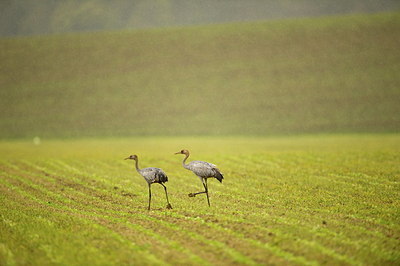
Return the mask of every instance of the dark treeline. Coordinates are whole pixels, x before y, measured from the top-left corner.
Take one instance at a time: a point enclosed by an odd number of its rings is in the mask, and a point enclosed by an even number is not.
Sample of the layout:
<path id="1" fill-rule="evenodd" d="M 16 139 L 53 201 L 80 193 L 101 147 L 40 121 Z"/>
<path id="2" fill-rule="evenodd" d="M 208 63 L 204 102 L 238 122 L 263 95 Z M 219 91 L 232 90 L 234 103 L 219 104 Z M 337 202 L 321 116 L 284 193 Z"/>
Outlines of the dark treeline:
<path id="1" fill-rule="evenodd" d="M 151 1 L 143 0 L 130 1 L 126 0 L 67 0 L 63 1 L 51 0 L 36 1 L 32 0 L 1 0 L 0 5 L 0 36 L 47 34 L 82 31 L 92 31 L 157 27 L 219 23 L 237 21 L 248 21 L 295 17 L 316 16 L 352 13 L 370 13 L 400 9 L 400 0 L 382 0 L 378 1 L 366 0 L 306 0 L 302 1 L 290 0 L 250 0 L 246 1 L 238 0 L 155 0 Z"/>

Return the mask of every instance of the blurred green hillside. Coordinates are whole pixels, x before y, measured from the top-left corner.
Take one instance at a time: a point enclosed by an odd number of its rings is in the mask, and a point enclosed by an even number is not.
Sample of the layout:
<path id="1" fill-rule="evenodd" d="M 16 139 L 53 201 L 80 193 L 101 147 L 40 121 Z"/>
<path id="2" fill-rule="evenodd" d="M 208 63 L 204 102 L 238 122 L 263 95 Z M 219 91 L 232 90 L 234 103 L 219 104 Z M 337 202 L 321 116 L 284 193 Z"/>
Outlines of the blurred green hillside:
<path id="1" fill-rule="evenodd" d="M 269 22 L 244 23 L 178 28 L 11 38 L 0 38 L 0 138 L 42 137 L 113 136 L 142 135 L 249 135 L 348 132 L 398 132 L 400 128 L 400 12 L 375 15 L 362 15 L 322 18 L 284 20 Z"/>

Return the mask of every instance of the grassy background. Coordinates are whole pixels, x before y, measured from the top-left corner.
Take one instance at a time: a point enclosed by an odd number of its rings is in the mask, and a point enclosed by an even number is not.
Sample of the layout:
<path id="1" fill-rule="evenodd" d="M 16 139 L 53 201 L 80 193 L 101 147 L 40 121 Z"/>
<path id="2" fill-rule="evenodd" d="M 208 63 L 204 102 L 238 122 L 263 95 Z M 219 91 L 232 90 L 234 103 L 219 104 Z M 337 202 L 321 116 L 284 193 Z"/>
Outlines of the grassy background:
<path id="1" fill-rule="evenodd" d="M 152 30 L 78 34 L 36 37 L 0 39 L 0 138 L 101 136 L 158 135 L 251 135 L 328 132 L 397 132 L 400 128 L 400 75 L 400 17 L 399 13 L 288 20 L 269 22 L 232 24 L 199 27 Z"/>
<path id="2" fill-rule="evenodd" d="M 323 136 L 260 138 L 145 138 L 49 141 L 37 146 L 27 141 L 0 141 L 0 231 L 0 260 L 3 265 L 38 264 L 98 265 L 111 264 L 148 264 L 233 265 L 276 264 L 317 265 L 322 264 L 369 265 L 398 264 L 400 260 L 399 244 L 400 234 L 400 175 L 399 160 L 400 140 L 398 135 L 333 135 Z M 182 156 L 172 154 L 183 148 L 192 150 L 191 160 L 206 160 L 217 164 L 225 175 L 224 183 L 209 180 L 211 208 L 207 206 L 205 197 L 188 198 L 187 193 L 201 190 L 199 179 L 181 166 Z M 122 159 L 134 152 L 138 154 L 140 167 L 154 166 L 163 168 L 170 178 L 167 185 L 173 210 L 167 210 L 162 186 L 153 185 L 152 211 L 147 211 L 147 187 L 144 179 L 135 172 L 133 163 Z"/>

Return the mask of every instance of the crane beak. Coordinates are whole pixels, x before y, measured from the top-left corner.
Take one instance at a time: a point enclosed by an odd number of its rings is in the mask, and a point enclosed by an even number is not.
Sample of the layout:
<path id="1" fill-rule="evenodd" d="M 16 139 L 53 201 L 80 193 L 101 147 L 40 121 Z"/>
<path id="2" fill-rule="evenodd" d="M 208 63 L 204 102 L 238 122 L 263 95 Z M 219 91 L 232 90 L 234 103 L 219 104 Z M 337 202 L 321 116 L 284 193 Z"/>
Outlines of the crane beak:
<path id="1" fill-rule="evenodd" d="M 175 154 L 180 154 L 182 152 L 177 152 L 173 154 L 177 155 Z"/>
<path id="2" fill-rule="evenodd" d="M 128 156 L 127 158 L 123 159 L 125 160 L 130 159 Z"/>

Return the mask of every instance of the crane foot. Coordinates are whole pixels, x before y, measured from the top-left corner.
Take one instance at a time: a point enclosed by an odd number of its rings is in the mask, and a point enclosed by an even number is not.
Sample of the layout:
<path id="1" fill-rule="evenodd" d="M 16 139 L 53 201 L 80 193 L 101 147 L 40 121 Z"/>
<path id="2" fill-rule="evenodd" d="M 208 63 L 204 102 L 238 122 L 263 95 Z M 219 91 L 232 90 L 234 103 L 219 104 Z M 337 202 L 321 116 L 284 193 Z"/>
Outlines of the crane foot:
<path id="1" fill-rule="evenodd" d="M 195 197 L 197 195 L 193 193 L 189 193 L 188 196 L 191 197 Z"/>
<path id="2" fill-rule="evenodd" d="M 172 208 L 171 204 L 167 204 L 166 208 L 168 209 L 172 209 Z"/>

